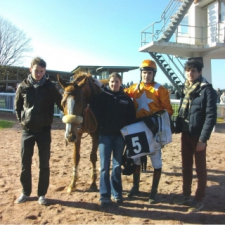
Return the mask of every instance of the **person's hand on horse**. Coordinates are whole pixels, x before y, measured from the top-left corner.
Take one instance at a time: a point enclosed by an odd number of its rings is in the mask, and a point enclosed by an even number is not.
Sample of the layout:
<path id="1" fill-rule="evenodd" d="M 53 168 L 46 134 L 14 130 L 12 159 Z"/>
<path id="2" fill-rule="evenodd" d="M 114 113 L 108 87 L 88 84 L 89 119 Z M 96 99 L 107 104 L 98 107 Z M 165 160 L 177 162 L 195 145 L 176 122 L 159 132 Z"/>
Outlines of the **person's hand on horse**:
<path id="1" fill-rule="evenodd" d="M 104 84 L 103 84 L 97 79 L 92 77 L 93 81 L 95 84 L 96 85 L 101 88 L 105 87 L 104 86 Z"/>

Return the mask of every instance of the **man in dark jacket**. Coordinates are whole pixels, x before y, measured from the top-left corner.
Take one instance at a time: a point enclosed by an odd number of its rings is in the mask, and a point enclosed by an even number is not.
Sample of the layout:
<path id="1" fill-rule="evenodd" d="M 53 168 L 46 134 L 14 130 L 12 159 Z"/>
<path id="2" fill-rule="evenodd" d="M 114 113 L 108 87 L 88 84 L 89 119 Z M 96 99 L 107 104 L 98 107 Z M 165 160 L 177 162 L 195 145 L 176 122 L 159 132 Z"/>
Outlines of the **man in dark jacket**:
<path id="1" fill-rule="evenodd" d="M 216 123 L 217 115 L 217 108 L 216 103 L 217 97 L 216 93 L 211 84 L 208 83 L 204 77 L 202 77 L 202 70 L 203 66 L 201 62 L 192 60 L 186 62 L 185 67 L 186 79 L 183 96 L 179 110 L 177 122 L 177 132 L 182 132 L 181 141 L 183 185 L 183 195 L 181 198 L 174 200 L 174 204 L 185 204 L 191 202 L 191 190 L 193 166 L 193 154 L 195 158 L 196 170 L 198 180 L 198 184 L 194 199 L 188 211 L 189 212 L 195 212 L 200 210 L 203 206 L 203 200 L 205 193 L 207 179 L 206 164 L 206 150 L 207 142 Z"/>
<path id="2" fill-rule="evenodd" d="M 61 104 L 61 95 L 53 83 L 45 76 L 46 68 L 46 62 L 38 57 L 32 60 L 30 70 L 31 74 L 18 86 L 15 97 L 15 106 L 16 116 L 23 129 L 21 144 L 21 167 L 22 165 L 20 180 L 23 188 L 22 193 L 15 203 L 22 203 L 28 200 L 32 190 L 31 165 L 35 142 L 37 143 L 39 154 L 39 169 L 40 167 L 38 189 L 37 193 L 39 198 L 38 201 L 40 205 L 44 205 L 48 202 L 45 197 L 49 184 L 50 169 L 49 168 L 51 136 L 51 125 L 53 120 L 54 108 L 54 102 L 62 111 Z"/>

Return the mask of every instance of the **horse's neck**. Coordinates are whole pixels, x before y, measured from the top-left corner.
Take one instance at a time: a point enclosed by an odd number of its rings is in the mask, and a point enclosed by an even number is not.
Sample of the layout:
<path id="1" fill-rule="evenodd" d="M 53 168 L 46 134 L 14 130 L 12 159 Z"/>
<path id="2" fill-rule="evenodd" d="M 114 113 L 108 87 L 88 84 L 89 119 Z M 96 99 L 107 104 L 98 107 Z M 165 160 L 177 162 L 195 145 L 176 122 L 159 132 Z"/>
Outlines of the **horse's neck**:
<path id="1" fill-rule="evenodd" d="M 91 81 L 88 80 L 87 84 L 85 85 L 85 89 L 84 93 L 87 105 L 88 104 L 90 104 L 97 95 L 101 92 L 102 92 L 102 89 L 96 85 Z"/>

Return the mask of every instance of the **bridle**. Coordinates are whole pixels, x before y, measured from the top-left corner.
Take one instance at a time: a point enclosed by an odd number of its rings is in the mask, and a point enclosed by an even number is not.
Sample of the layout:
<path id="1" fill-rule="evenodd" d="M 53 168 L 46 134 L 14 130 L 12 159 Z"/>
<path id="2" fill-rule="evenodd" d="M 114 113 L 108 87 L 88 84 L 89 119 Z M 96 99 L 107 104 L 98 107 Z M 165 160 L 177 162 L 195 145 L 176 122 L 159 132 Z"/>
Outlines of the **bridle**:
<path id="1" fill-rule="evenodd" d="M 74 96 L 78 94 L 82 94 L 83 105 L 82 106 L 81 116 L 83 117 L 83 123 L 81 124 L 84 124 L 84 121 L 87 125 L 90 121 L 87 120 L 91 117 L 92 117 L 94 122 L 94 128 L 92 130 L 88 130 L 88 132 L 86 136 L 80 138 L 85 138 L 88 134 L 93 132 L 96 131 L 97 127 L 97 121 L 94 115 L 89 106 L 90 106 L 88 102 L 87 104 L 87 99 L 84 97 L 83 92 L 80 88 L 79 90 L 74 90 L 70 92 L 69 91 L 65 91 L 64 94 L 62 101 L 61 100 L 62 105 L 64 105 L 69 95 L 70 96 Z M 93 96 L 96 94 L 94 88 L 93 89 L 93 85 L 90 80 L 91 79 L 88 79 L 90 88 L 93 94 L 91 94 L 91 98 L 90 103 L 93 99 Z"/>
<path id="2" fill-rule="evenodd" d="M 63 105 L 66 101 L 68 97 L 69 96 L 73 96 L 74 95 L 75 96 L 77 94 L 82 94 L 83 95 L 82 91 L 80 90 L 73 90 L 75 91 L 67 92 L 69 91 L 64 91 L 64 93 L 62 93 L 67 95 L 62 97 L 64 98 L 61 100 L 61 104 Z M 83 100 L 82 112 L 81 115 L 83 116 L 85 104 L 85 100 L 84 96 L 82 96 Z"/>

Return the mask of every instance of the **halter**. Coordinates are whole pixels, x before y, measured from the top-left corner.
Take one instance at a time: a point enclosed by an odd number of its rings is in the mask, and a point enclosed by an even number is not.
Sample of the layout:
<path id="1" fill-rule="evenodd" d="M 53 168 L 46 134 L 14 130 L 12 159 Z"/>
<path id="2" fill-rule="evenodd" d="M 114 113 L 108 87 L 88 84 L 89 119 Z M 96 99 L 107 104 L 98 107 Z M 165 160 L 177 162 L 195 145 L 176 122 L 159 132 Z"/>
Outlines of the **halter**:
<path id="1" fill-rule="evenodd" d="M 88 134 L 93 132 L 96 131 L 97 127 L 97 122 L 95 117 L 92 111 L 90 110 L 89 105 L 90 104 L 86 104 L 86 99 L 83 94 L 83 102 L 82 110 L 81 114 L 86 122 L 87 123 L 89 117 L 87 116 L 89 112 L 94 121 L 94 129 L 92 130 L 88 130 Z M 75 90 L 70 92 L 66 91 L 64 92 L 65 96 L 63 97 L 62 102 L 63 103 L 65 102 L 68 96 L 74 94 L 74 95 L 77 94 L 83 93 L 82 90 Z M 89 83 L 89 86 L 91 90 L 91 93 L 92 93 L 90 97 L 90 103 L 93 99 L 95 94 L 96 94 L 94 88 L 93 89 L 93 85 L 90 80 L 91 79 L 88 79 Z M 84 125 L 84 122 L 83 123 Z"/>
<path id="2" fill-rule="evenodd" d="M 66 92 L 63 93 L 67 95 L 65 96 L 64 96 L 61 102 L 64 103 L 68 97 L 70 95 L 74 94 L 74 95 L 78 93 L 79 94 L 83 92 L 80 90 L 75 90 L 71 92 L 64 91 Z M 81 115 L 83 116 L 84 112 L 85 104 L 85 99 L 83 96 L 83 103 Z"/>

